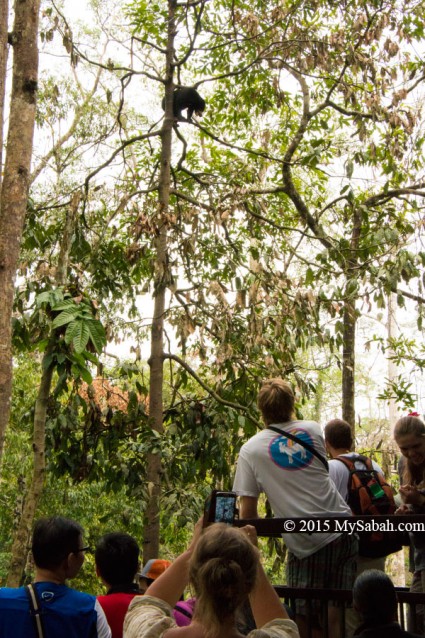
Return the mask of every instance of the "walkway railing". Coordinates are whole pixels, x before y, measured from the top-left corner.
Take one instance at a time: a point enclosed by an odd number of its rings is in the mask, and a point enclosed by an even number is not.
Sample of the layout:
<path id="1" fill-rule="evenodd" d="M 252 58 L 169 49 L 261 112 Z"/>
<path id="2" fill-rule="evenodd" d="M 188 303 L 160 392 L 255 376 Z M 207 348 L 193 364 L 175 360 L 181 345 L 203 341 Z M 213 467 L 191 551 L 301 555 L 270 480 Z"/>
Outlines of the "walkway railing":
<path id="1" fill-rule="evenodd" d="M 345 614 L 347 606 L 352 604 L 352 590 L 294 588 L 279 585 L 274 587 L 278 594 L 290 609 L 295 609 L 295 600 L 306 600 L 307 617 L 309 637 L 312 635 L 312 601 L 321 601 L 321 623 L 324 638 L 328 638 L 328 603 L 332 601 L 340 608 L 340 626 L 341 636 L 345 636 Z M 425 604 L 425 594 L 411 593 L 404 587 L 396 587 L 398 602 L 398 619 L 403 629 L 407 629 L 407 618 L 409 618 L 409 630 L 418 633 L 422 633 L 418 623 L 418 607 Z M 235 526 L 241 527 L 245 525 L 253 525 L 256 529 L 259 537 L 280 537 L 283 531 L 289 532 L 288 521 L 292 522 L 289 527 L 293 526 L 293 531 L 299 531 L 303 525 L 306 529 L 305 521 L 312 520 L 305 518 L 270 518 L 266 519 L 248 519 L 235 521 Z M 368 523 L 373 519 L 392 522 L 397 530 L 399 522 L 405 523 L 422 523 L 425 531 L 425 515 L 417 515 L 398 516 L 392 515 L 378 517 L 364 516 L 354 518 Z M 341 520 L 353 521 L 354 517 L 337 517 Z M 323 517 L 323 521 L 330 520 L 330 517 Z"/>
<path id="2" fill-rule="evenodd" d="M 295 588 L 284 586 L 275 586 L 275 590 L 289 608 L 295 613 L 295 600 L 306 600 L 307 619 L 309 635 L 311 636 L 312 632 L 312 601 L 321 601 L 321 611 L 320 615 L 324 638 L 328 638 L 328 603 L 331 601 L 339 607 L 340 631 L 340 635 L 345 637 L 345 614 L 347 605 L 351 605 L 352 601 L 352 590 L 316 589 Z M 398 603 L 398 619 L 403 629 L 407 629 L 407 619 L 409 616 L 411 625 L 409 628 L 413 633 L 421 633 L 418 621 L 417 606 L 425 604 L 425 594 L 413 593 L 409 592 L 407 588 L 396 587 Z"/>

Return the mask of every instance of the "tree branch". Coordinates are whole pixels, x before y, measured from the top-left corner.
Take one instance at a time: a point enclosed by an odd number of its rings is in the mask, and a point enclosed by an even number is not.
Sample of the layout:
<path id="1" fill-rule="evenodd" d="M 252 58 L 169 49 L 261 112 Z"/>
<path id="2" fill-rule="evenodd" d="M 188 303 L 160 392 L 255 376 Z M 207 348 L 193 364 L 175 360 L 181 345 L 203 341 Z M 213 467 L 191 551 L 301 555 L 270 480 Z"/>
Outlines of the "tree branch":
<path id="1" fill-rule="evenodd" d="M 176 355 L 169 353 L 164 353 L 164 358 L 172 360 L 176 362 L 184 368 L 211 397 L 221 404 L 239 411 L 243 411 L 246 415 L 253 423 L 257 424 L 258 420 L 253 417 L 246 406 L 228 401 L 224 399 L 208 386 L 185 361 Z"/>

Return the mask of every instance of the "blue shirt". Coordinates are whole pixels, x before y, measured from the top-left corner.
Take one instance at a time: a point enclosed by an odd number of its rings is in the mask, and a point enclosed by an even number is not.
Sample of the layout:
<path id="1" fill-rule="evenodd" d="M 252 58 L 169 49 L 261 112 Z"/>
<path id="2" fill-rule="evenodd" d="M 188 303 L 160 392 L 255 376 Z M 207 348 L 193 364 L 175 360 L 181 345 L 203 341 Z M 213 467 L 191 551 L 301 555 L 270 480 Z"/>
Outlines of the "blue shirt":
<path id="1" fill-rule="evenodd" d="M 96 597 L 91 595 L 74 590 L 66 586 L 47 582 L 41 582 L 34 585 L 39 598 L 46 637 L 63 638 L 98 638 L 97 624 Z M 18 588 L 0 588 L 0 638 L 36 638 L 37 636 L 28 598 L 25 587 Z"/>

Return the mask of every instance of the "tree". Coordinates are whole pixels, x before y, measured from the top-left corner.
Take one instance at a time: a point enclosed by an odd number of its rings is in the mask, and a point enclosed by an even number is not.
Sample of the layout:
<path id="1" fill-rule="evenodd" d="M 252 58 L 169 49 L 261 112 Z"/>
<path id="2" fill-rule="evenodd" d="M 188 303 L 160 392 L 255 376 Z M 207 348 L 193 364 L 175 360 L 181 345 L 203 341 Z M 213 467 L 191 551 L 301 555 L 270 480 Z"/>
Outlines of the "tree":
<path id="1" fill-rule="evenodd" d="M 400 281 L 408 282 L 420 273 L 421 259 L 402 249 L 420 222 L 418 212 L 424 193 L 422 154 L 423 137 L 420 122 L 420 105 L 411 97 L 423 84 L 422 62 L 409 47 L 412 40 L 423 36 L 417 4 L 405 2 L 375 3 L 357 2 L 344 5 L 306 5 L 302 2 L 290 7 L 257 3 L 230 11 L 224 2 L 220 12 L 209 11 L 202 25 L 212 37 L 198 55 L 203 60 L 197 64 L 208 70 L 213 68 L 221 83 L 215 121 L 227 133 L 226 146 L 233 149 L 236 163 L 246 158 L 244 177 L 227 172 L 237 194 L 239 188 L 243 205 L 251 216 L 260 210 L 264 224 L 286 226 L 288 231 L 282 239 L 282 250 L 292 252 L 291 239 L 295 232 L 304 238 L 297 248 L 300 279 L 307 288 L 314 282 L 313 305 L 336 318 L 334 342 L 341 349 L 343 416 L 354 426 L 355 330 L 358 298 L 375 300 L 379 306 L 390 290 L 397 292 L 401 304 L 403 295 L 423 301 L 422 297 L 400 288 Z M 265 164 L 264 172 L 250 177 L 251 158 Z M 259 279 L 271 276 L 262 259 Z"/>
<path id="2" fill-rule="evenodd" d="M 58 22 L 71 57 L 103 70 L 97 85 L 118 82 L 121 90 L 116 103 L 109 85 L 104 94 L 109 107 L 116 108 L 114 120 L 106 122 L 113 136 L 91 137 L 91 128 L 101 129 L 101 107 L 88 125 L 84 115 L 62 146 L 53 145 L 46 165 L 55 165 L 61 180 L 60 193 L 35 185 L 22 256 L 37 250 L 36 264 L 30 268 L 33 289 L 43 294 L 52 274 L 41 275 L 41 263 L 47 271 L 55 265 L 60 224 L 54 216 L 81 186 L 83 194 L 72 247 L 69 274 L 71 282 L 101 304 L 110 340 L 121 330 L 133 337 L 136 357 L 148 325 L 151 329 L 149 429 L 145 419 L 127 447 L 109 457 L 147 483 L 145 558 L 157 554 L 159 510 L 168 474 L 193 482 L 192 469 L 202 467 L 196 458 L 185 473 L 182 458 L 190 454 L 189 437 L 207 446 L 210 438 L 202 436 L 202 424 L 212 439 L 222 437 L 228 448 L 222 464 L 227 473 L 244 435 L 250 435 L 257 426 L 255 399 L 259 381 L 266 376 L 283 375 L 292 379 L 304 395 L 314 391 L 316 371 L 303 353 L 321 350 L 343 370 L 344 416 L 354 424 L 355 330 L 360 300 L 372 306 L 384 304 L 387 292 L 400 289 L 400 281 L 412 282 L 421 272 L 420 256 L 400 247 L 407 244 L 419 222 L 422 162 L 419 152 L 422 144 L 417 105 L 409 97 L 422 87 L 423 68 L 406 43 L 422 36 L 419 9 L 407 2 L 380 4 L 359 1 L 345 5 L 300 3 L 286 7 L 276 3 L 231 4 L 221 1 L 182 4 L 171 0 L 165 6 L 139 1 L 130 6 L 134 28 L 130 55 L 124 62 L 118 54 L 92 56 L 79 44 L 63 14 Z M 207 100 L 204 120 L 173 126 L 171 112 L 173 86 L 195 85 Z M 97 153 L 81 166 L 73 159 L 84 129 L 87 142 L 96 144 Z M 190 430 L 188 401 L 201 405 L 213 418 Z M 44 106 L 57 113 L 65 101 L 59 89 L 51 96 L 46 88 Z M 153 322 L 146 306 L 141 291 L 154 297 Z M 135 88 L 142 80 L 149 102 L 146 107 Z M 168 364 L 170 393 L 164 391 L 164 363 Z M 160 128 L 161 98 L 165 89 L 166 112 Z M 81 106 L 91 108 L 93 103 L 82 90 Z M 109 427 L 102 440 L 113 443 Z M 22 310 L 32 303 L 29 291 Z M 141 469 L 148 454 L 148 474 Z M 215 479 L 204 472 L 205 483 Z"/>
<path id="3" fill-rule="evenodd" d="M 2 457 L 5 433 L 9 418 L 12 372 L 11 321 L 14 296 L 14 284 L 19 256 L 19 252 L 27 205 L 31 159 L 32 153 L 38 77 L 38 27 L 40 0 L 30 0 L 23 2 L 16 0 L 14 9 L 15 13 L 14 24 L 11 37 L 13 46 L 13 73 L 7 141 L 7 151 L 3 179 L 1 184 L 0 233 L 0 296 L 2 300 L 2 311 L 0 315 L 0 465 Z M 3 6 L 0 48 L 2 52 L 0 59 L 2 78 L 0 82 L 1 101 L 3 104 L 5 81 L 5 53 L 7 32 L 4 28 L 7 17 L 7 7 Z"/>
<path id="4" fill-rule="evenodd" d="M 4 123 L 4 112 L 5 105 L 6 83 L 7 62 L 8 54 L 8 14 L 9 10 L 8 3 L 6 0 L 3 4 L 3 10 L 0 19 L 0 176 L 3 172 L 3 165 Z"/>
<path id="5" fill-rule="evenodd" d="M 383 295 L 404 277 L 408 280 L 418 272 L 413 255 L 398 256 L 397 249 L 413 232 L 417 197 L 422 197 L 419 159 L 409 163 L 409 144 L 422 145 L 415 107 L 406 100 L 402 119 L 396 112 L 401 102 L 422 82 L 421 63 L 392 42 L 391 33 L 400 31 L 402 40 L 421 36 L 417 8 L 404 5 L 402 14 L 410 16 L 405 25 L 397 22 L 398 4 L 371 7 L 362 1 L 345 7 L 304 5 L 288 8 L 258 4 L 230 8 L 225 2 L 187 7 L 172 3 L 153 15 L 145 2 L 133 5 L 136 27 L 135 41 L 152 51 L 148 64 L 136 72 L 169 89 L 169 76 L 152 72 L 151 58 L 163 70 L 162 56 L 173 61 L 180 84 L 192 83 L 198 69 L 203 68 L 203 77 L 195 83 L 200 90 L 210 88 L 205 126 L 198 126 L 200 145 L 196 146 L 179 128 L 173 149 L 169 214 L 166 233 L 158 224 L 154 193 L 162 187 L 164 148 L 142 144 L 156 139 L 142 135 L 134 140 L 151 171 L 129 198 L 143 196 L 134 232 L 136 247 L 153 257 L 170 296 L 169 308 L 158 304 L 161 317 L 166 315 L 179 336 L 182 356 L 157 350 L 151 364 L 165 356 L 180 364 L 181 370 L 202 381 L 190 361 L 190 352 L 208 365 L 217 383 L 203 387 L 220 401 L 242 398 L 235 406 L 243 414 L 249 408 L 258 377 L 275 373 L 293 375 L 304 392 L 312 388 L 296 362 L 300 350 L 316 345 L 338 347 L 343 374 L 344 416 L 354 425 L 355 330 L 359 297 L 382 303 Z M 177 41 L 164 37 L 171 19 L 180 36 Z M 402 95 L 396 87 L 397 67 L 407 87 Z M 375 186 L 368 184 L 369 169 L 381 172 Z M 323 329 L 324 317 L 333 319 L 334 333 Z M 352 174 L 360 169 L 364 173 L 358 187 Z M 157 305 L 163 298 L 155 282 L 153 288 Z M 157 367 L 156 392 L 163 382 Z M 365 150 L 366 136 L 373 140 Z M 154 230 L 154 244 L 148 236 Z"/>
<path id="6" fill-rule="evenodd" d="M 66 384 L 67 377 L 79 379 L 80 375 L 90 380 L 90 375 L 84 366 L 87 360 L 93 362 L 93 357 L 86 351 L 90 345 L 94 351 L 100 353 L 105 343 L 103 328 L 95 315 L 97 309 L 82 295 L 71 299 L 62 293 L 68 283 L 68 264 L 80 198 L 77 192 L 67 213 L 56 273 L 56 289 L 47 291 L 38 297 L 37 304 L 39 308 L 45 305 L 47 310 L 51 308 L 55 316 L 51 324 L 51 329 L 44 344 L 44 352 L 41 365 L 42 373 L 34 410 L 33 446 L 33 476 L 28 490 L 25 496 L 21 516 L 13 540 L 11 563 L 7 579 L 8 586 L 19 586 L 26 559 L 26 552 L 36 509 L 42 493 L 45 477 L 45 450 L 46 422 L 54 372 L 59 371 L 59 381 L 55 390 L 59 393 Z M 63 326 L 67 327 L 63 334 Z"/>

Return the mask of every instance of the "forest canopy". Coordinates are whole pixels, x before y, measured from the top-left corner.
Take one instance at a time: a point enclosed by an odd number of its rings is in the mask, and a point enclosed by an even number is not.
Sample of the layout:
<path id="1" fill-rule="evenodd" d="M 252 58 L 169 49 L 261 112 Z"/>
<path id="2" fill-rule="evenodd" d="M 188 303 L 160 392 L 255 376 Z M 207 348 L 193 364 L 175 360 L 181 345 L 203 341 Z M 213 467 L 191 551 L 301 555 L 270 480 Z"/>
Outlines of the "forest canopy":
<path id="1" fill-rule="evenodd" d="M 320 421 L 342 415 L 356 431 L 358 447 L 392 454 L 390 431 L 398 412 L 422 409 L 424 252 L 422 241 L 424 195 L 424 118 L 423 7 L 413 0 L 335 2 L 214 0 L 147 2 L 92 1 L 76 12 L 74 2 L 33 1 L 9 6 L 0 26 L 1 195 L 0 218 L 0 450 L 2 527 L 0 578 L 17 584 L 25 567 L 28 532 L 36 515 L 62 509 L 87 522 L 92 533 L 126 525 L 143 539 L 145 559 L 158 556 L 161 547 L 184 540 L 186 523 L 195 520 L 211 487 L 230 488 L 238 449 L 260 424 L 255 398 L 262 379 L 285 376 L 296 388 L 298 413 Z M 202 117 L 175 122 L 172 96 L 179 87 L 194 87 L 207 103 Z M 103 510 L 94 514 L 93 499 Z"/>

